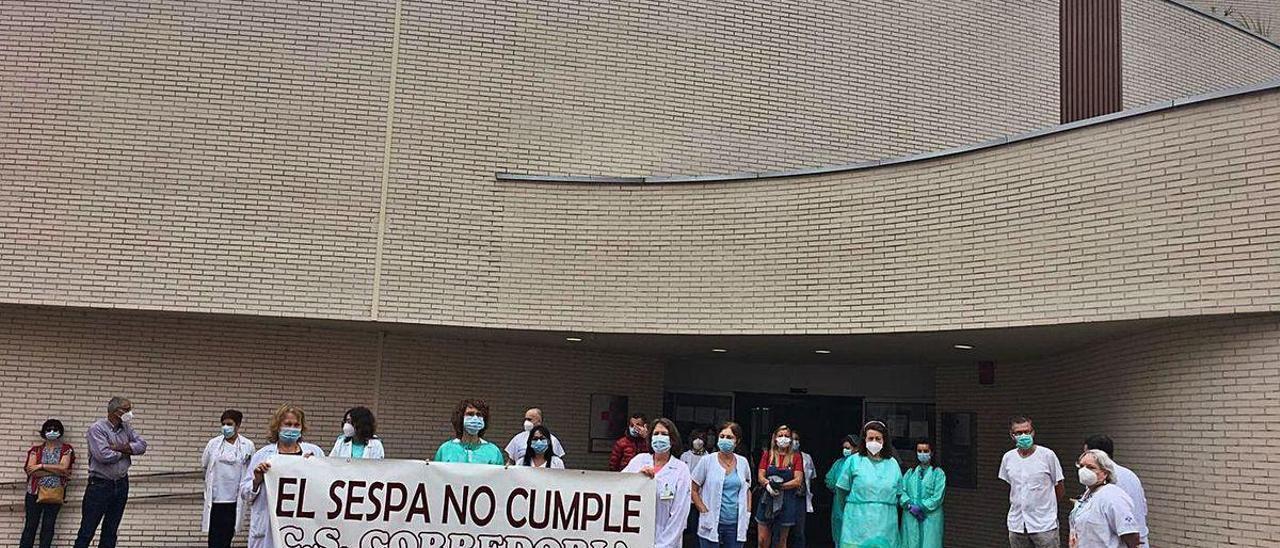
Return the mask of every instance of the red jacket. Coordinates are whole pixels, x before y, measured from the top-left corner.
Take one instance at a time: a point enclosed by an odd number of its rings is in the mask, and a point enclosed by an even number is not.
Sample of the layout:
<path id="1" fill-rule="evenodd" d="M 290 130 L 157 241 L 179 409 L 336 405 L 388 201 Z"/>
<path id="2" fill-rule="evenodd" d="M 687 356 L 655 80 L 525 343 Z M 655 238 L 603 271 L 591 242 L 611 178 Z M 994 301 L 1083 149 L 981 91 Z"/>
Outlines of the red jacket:
<path id="1" fill-rule="evenodd" d="M 640 438 L 633 438 L 628 435 L 618 439 L 613 446 L 609 460 L 609 469 L 616 472 L 621 471 L 626 467 L 636 454 L 649 452 L 650 448 L 647 440 Z"/>

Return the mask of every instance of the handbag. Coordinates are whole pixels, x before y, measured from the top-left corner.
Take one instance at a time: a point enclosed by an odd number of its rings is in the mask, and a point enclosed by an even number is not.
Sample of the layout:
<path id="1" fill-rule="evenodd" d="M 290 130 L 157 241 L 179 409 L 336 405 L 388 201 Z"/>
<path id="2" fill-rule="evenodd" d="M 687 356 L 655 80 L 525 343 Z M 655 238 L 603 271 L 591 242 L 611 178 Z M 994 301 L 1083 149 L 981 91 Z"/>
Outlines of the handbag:
<path id="1" fill-rule="evenodd" d="M 65 485 L 60 485 L 53 487 L 42 485 L 38 486 L 36 503 L 40 504 L 53 504 L 60 505 L 65 502 Z"/>

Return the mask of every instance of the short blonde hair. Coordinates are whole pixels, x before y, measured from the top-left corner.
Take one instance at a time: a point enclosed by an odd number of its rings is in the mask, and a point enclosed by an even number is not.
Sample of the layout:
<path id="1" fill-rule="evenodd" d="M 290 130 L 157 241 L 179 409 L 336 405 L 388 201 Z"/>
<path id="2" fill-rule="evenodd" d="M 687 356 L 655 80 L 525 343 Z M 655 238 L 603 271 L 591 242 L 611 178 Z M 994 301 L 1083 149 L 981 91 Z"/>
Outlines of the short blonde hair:
<path id="1" fill-rule="evenodd" d="M 277 408 L 273 414 L 269 424 L 268 442 L 274 443 L 279 440 L 279 432 L 283 421 L 286 415 L 291 414 L 295 415 L 304 434 L 307 430 L 304 411 L 299 407 L 293 404 L 287 403 Z"/>

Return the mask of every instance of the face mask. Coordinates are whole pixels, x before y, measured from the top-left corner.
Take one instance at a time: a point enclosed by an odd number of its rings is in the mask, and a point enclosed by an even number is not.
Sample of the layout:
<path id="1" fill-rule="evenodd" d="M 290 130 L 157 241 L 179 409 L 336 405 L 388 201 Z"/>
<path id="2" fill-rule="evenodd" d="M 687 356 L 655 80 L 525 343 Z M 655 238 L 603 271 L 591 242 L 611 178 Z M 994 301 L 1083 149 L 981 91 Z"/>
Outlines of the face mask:
<path id="1" fill-rule="evenodd" d="M 1034 439 L 1032 434 L 1023 434 L 1015 436 L 1016 444 L 1019 449 L 1025 450 L 1030 449 L 1033 445 Z"/>
<path id="2" fill-rule="evenodd" d="M 1098 483 L 1099 479 L 1095 472 L 1087 468 L 1080 468 L 1078 471 L 1078 479 L 1081 484 L 1086 487 L 1092 487 Z"/>
<path id="3" fill-rule="evenodd" d="M 784 436 L 776 439 L 776 444 L 778 448 L 782 449 L 786 449 L 791 447 L 792 441 L 789 437 Z"/>
<path id="4" fill-rule="evenodd" d="M 796 440 L 792 442 L 792 449 L 796 451 L 799 451 L 801 446 L 800 441 Z"/>
<path id="5" fill-rule="evenodd" d="M 134 414 L 132 410 L 121 415 L 120 420 L 125 423 L 131 423 L 134 418 Z"/>
<path id="6" fill-rule="evenodd" d="M 931 460 L 931 453 L 922 453 L 918 452 L 917 455 L 918 461 L 922 464 L 928 464 Z"/>
<path id="7" fill-rule="evenodd" d="M 523 423 L 523 429 L 526 433 L 527 432 L 531 431 L 534 427 L 534 423 L 530 420 L 526 419 Z"/>
<path id="8" fill-rule="evenodd" d="M 666 453 L 670 451 L 671 447 L 670 439 L 668 435 L 656 434 L 651 437 L 651 447 L 655 453 Z"/>
<path id="9" fill-rule="evenodd" d="M 50 441 L 54 441 L 60 439 L 61 433 L 57 431 L 49 431 L 44 434 L 45 439 Z"/>
<path id="10" fill-rule="evenodd" d="M 353 424 L 348 422 L 343 424 L 342 429 L 342 433 L 344 437 L 350 438 L 355 436 L 356 430 Z"/>
<path id="11" fill-rule="evenodd" d="M 295 427 L 286 427 L 279 430 L 279 440 L 291 443 L 295 443 L 301 438 L 302 432 L 301 428 Z"/>
<path id="12" fill-rule="evenodd" d="M 463 427 L 467 434 L 474 435 L 478 435 L 485 427 L 485 419 L 480 416 L 467 416 L 463 418 Z"/>
<path id="13" fill-rule="evenodd" d="M 636 427 L 632 426 L 628 428 L 628 433 L 630 437 L 641 437 L 639 431 Z"/>
<path id="14" fill-rule="evenodd" d="M 226 438 L 230 438 L 234 436 L 236 432 L 235 431 L 235 427 L 231 425 L 222 425 L 221 428 L 222 435 Z"/>
<path id="15" fill-rule="evenodd" d="M 733 439 L 727 438 L 719 438 L 717 442 L 717 448 L 722 452 L 728 453 L 733 451 L 735 447 L 735 443 Z"/>
<path id="16" fill-rule="evenodd" d="M 696 439 L 692 441 L 692 446 L 694 450 L 699 451 L 703 450 L 705 446 L 705 442 L 701 439 Z"/>
<path id="17" fill-rule="evenodd" d="M 842 448 L 842 453 L 844 457 L 848 457 L 852 455 L 854 451 L 852 449 L 848 448 Z"/>
<path id="18" fill-rule="evenodd" d="M 870 441 L 865 443 L 866 448 L 871 455 L 878 455 L 883 448 L 883 443 L 876 441 Z"/>
<path id="19" fill-rule="evenodd" d="M 539 454 L 543 453 L 547 450 L 549 446 L 549 442 L 545 439 L 536 439 L 531 442 L 531 447 L 535 452 Z"/>

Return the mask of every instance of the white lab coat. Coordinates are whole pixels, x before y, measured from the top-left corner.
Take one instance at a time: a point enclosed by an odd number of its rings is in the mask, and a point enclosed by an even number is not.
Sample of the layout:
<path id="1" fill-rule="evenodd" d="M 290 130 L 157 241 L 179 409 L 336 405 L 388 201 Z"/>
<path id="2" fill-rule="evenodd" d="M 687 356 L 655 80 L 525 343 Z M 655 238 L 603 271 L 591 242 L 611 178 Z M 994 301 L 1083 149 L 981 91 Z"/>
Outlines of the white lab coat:
<path id="1" fill-rule="evenodd" d="M 807 453 L 801 452 L 803 462 L 804 478 L 804 485 L 806 496 L 806 513 L 814 513 L 813 497 L 813 493 L 811 485 L 811 480 L 817 477 L 815 465 L 811 456 Z"/>
<path id="2" fill-rule="evenodd" d="M 655 476 L 657 495 L 657 503 L 655 541 L 655 548 L 681 548 L 682 536 L 686 526 L 691 504 L 691 476 L 687 465 L 673 456 Z M 637 473 L 645 466 L 653 466 L 653 456 L 650 452 L 636 455 L 622 472 L 627 473 Z"/>
<path id="3" fill-rule="evenodd" d="M 251 504 L 250 528 L 248 542 L 249 548 L 274 548 L 273 539 L 271 534 L 269 517 L 270 509 L 267 502 L 267 497 L 262 492 L 262 488 L 253 489 L 253 472 L 260 463 L 270 459 L 278 454 L 278 447 L 276 443 L 270 443 L 258 450 L 251 459 L 240 487 L 241 497 L 247 502 Z M 299 442 L 303 456 L 325 457 L 325 454 L 321 448 L 308 442 Z"/>
<path id="4" fill-rule="evenodd" d="M 242 435 L 237 436 L 234 453 L 230 453 L 221 451 L 225 438 L 220 435 L 208 441 L 202 455 L 201 465 L 205 472 L 205 479 L 204 502 L 201 532 L 209 532 L 210 519 L 213 502 L 213 475 L 215 459 L 232 457 L 240 463 L 242 476 L 255 450 L 253 442 Z M 245 510 L 242 497 L 236 497 L 236 511 L 235 532 L 240 533 Z"/>
<path id="5" fill-rule="evenodd" d="M 346 458 L 351 457 L 353 441 L 343 436 L 339 436 L 336 440 L 329 456 L 336 458 Z M 379 439 L 375 437 L 367 442 L 362 459 L 385 459 L 384 447 Z"/>
<path id="6" fill-rule="evenodd" d="M 700 487 L 700 496 L 709 511 L 698 516 L 698 528 L 697 535 L 713 543 L 720 543 L 719 534 L 719 521 L 722 503 L 723 486 L 726 474 L 717 457 L 710 454 L 699 461 L 698 467 L 693 470 L 691 478 Z M 734 472 L 740 477 L 742 484 L 738 497 L 737 540 L 746 543 L 750 520 L 749 495 L 752 485 L 752 471 L 745 457 L 735 454 L 736 462 Z"/>
<path id="7" fill-rule="evenodd" d="M 1075 539 L 1078 548 L 1126 548 L 1121 538 L 1125 534 L 1140 533 L 1139 525 L 1133 513 L 1133 504 L 1129 496 L 1119 487 L 1113 484 L 1106 484 L 1094 490 L 1092 494 L 1083 496 L 1070 515 L 1071 537 Z"/>
<path id="8" fill-rule="evenodd" d="M 1138 523 L 1140 530 L 1141 541 L 1145 546 L 1149 547 L 1148 539 L 1149 533 L 1147 522 L 1148 507 L 1144 489 L 1140 480 L 1133 471 L 1116 463 L 1116 485 L 1122 489 L 1130 498 L 1133 505 L 1134 516 Z"/>

